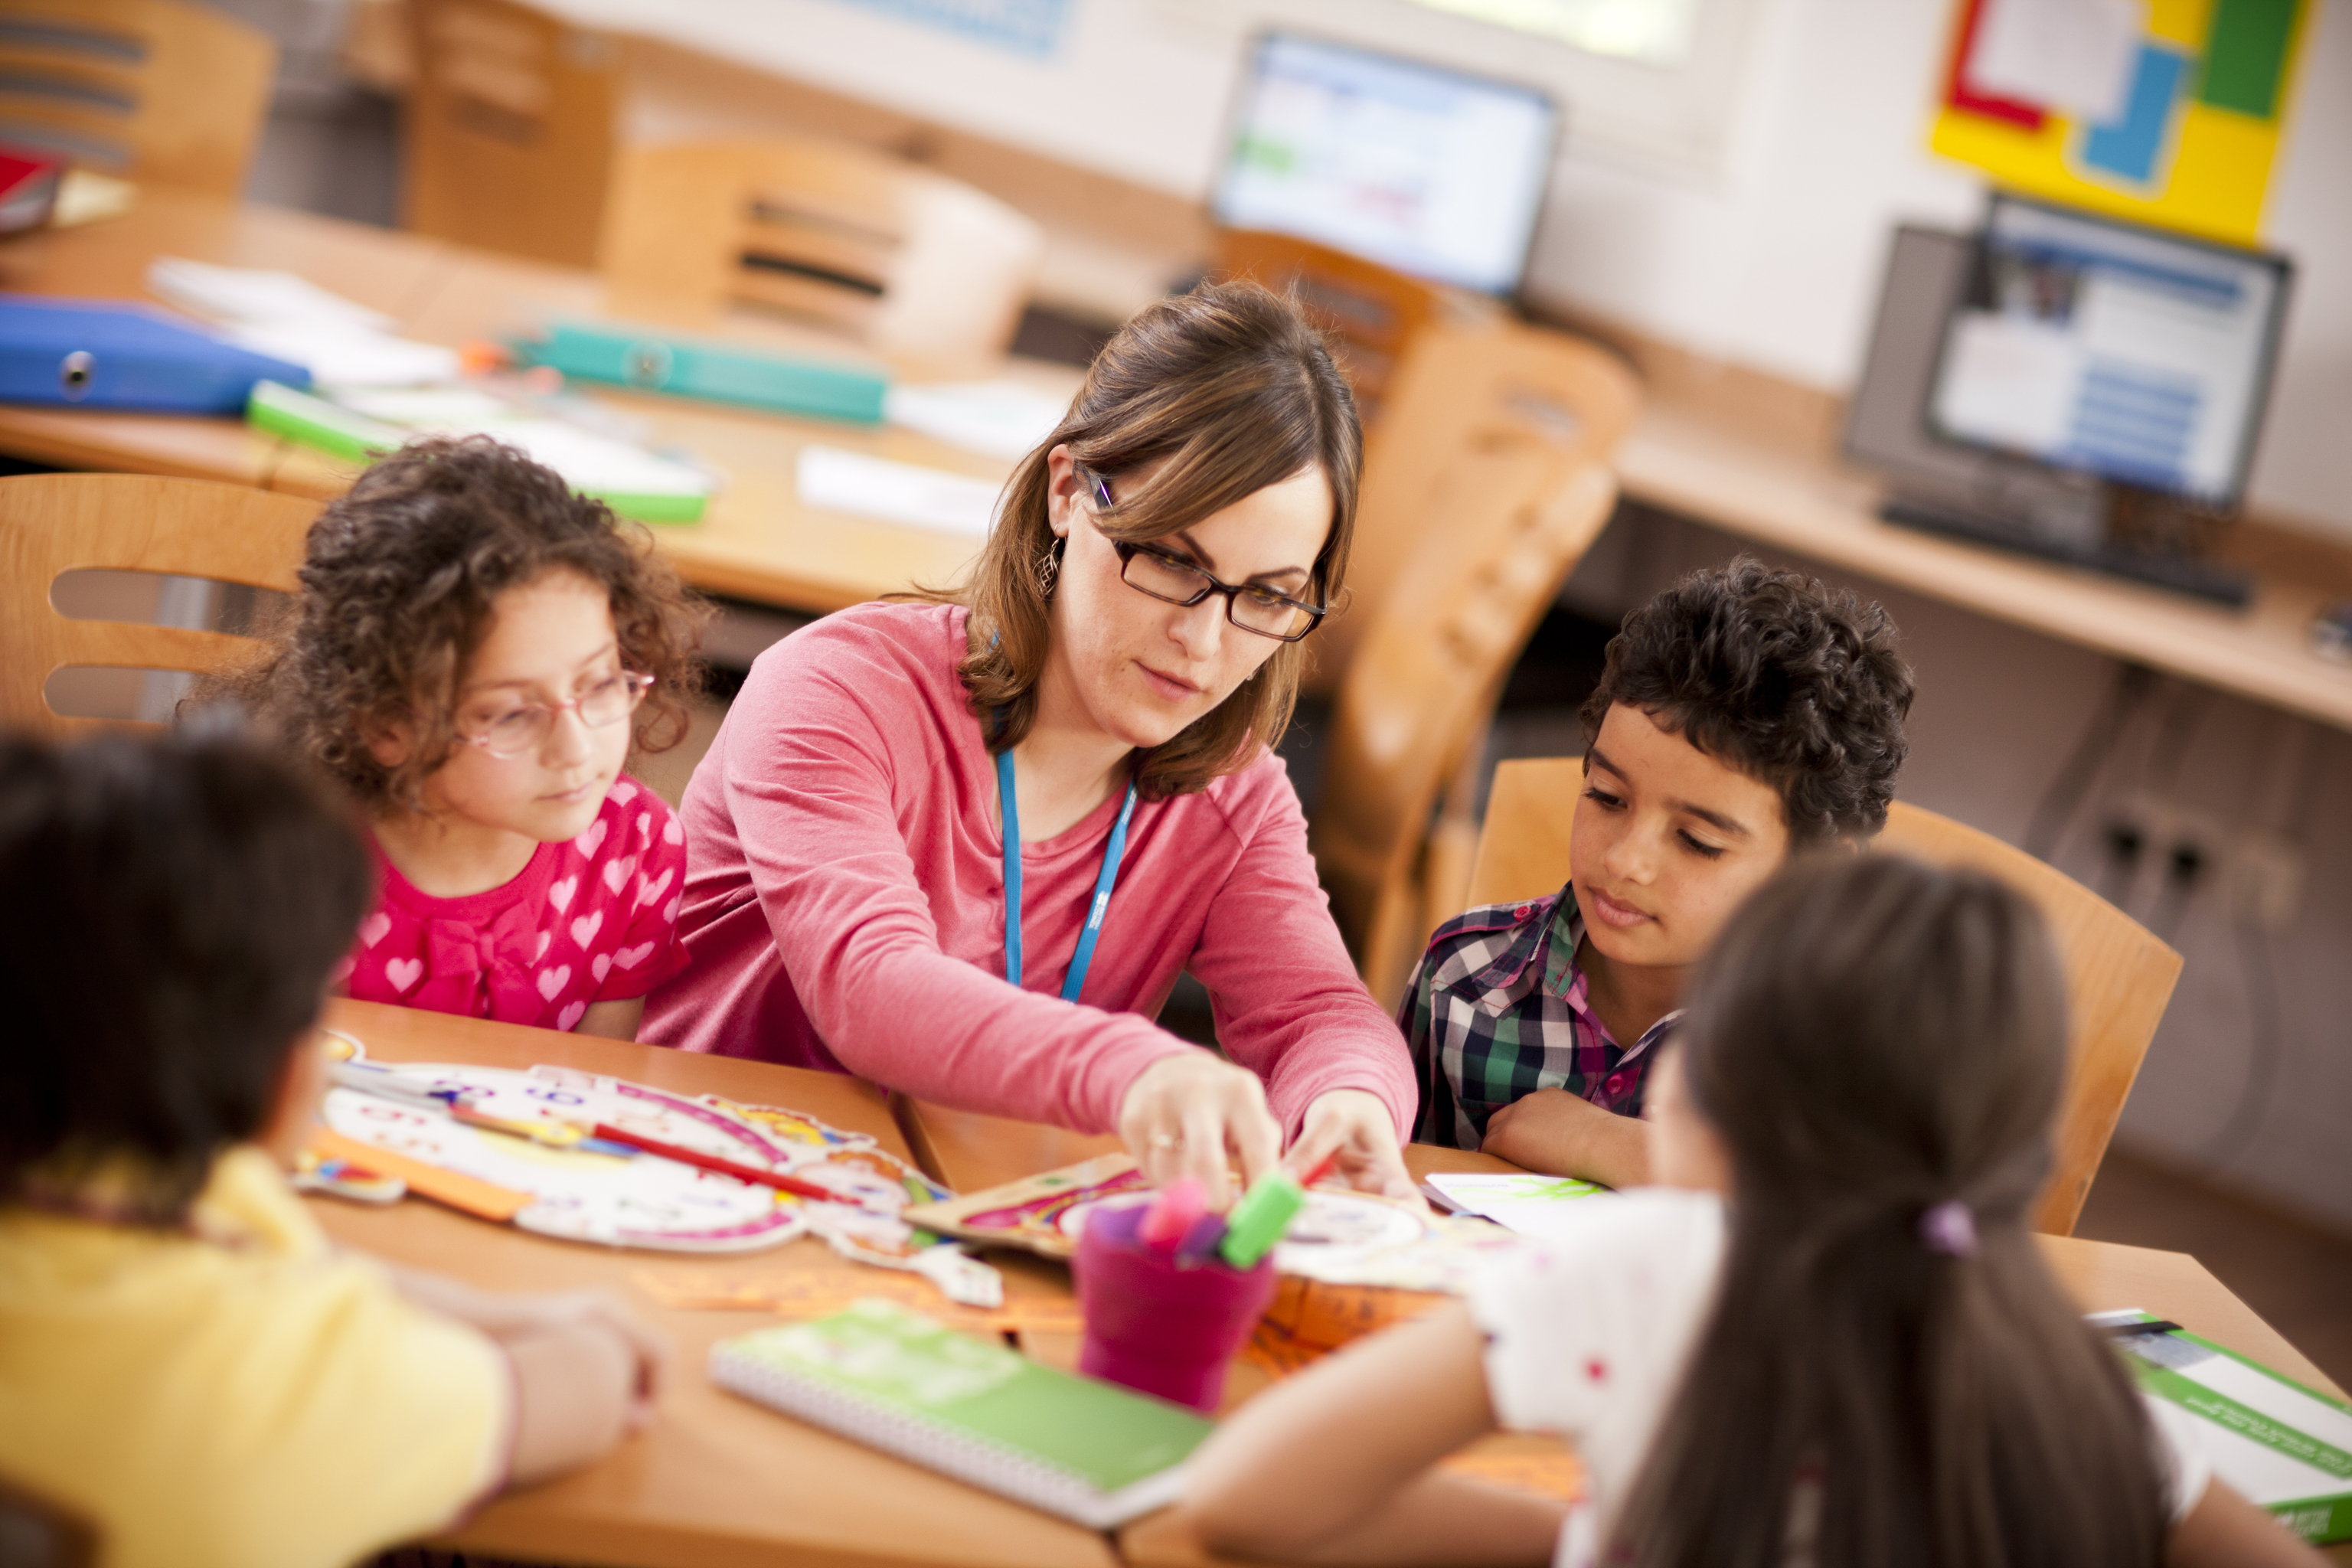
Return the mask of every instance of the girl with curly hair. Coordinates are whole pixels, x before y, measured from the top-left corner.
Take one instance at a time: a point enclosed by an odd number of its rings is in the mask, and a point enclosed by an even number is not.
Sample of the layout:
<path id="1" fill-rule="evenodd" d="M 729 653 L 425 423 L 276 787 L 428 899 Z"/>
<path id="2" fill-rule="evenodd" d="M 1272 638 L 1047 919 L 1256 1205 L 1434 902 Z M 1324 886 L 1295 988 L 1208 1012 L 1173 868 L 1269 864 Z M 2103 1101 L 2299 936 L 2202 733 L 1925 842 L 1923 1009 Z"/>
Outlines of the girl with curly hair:
<path id="1" fill-rule="evenodd" d="M 375 464 L 311 528 L 292 625 L 263 661 L 228 682 L 302 757 L 348 791 L 366 817 L 380 889 L 340 979 L 352 997 L 545 1027 L 633 1038 L 647 992 L 686 962 L 675 936 L 686 857 L 681 827 L 662 800 L 621 772 L 632 743 L 656 751 L 681 736 L 698 610 L 641 533 L 632 538 L 602 503 L 575 495 L 557 474 L 484 437 L 419 441 Z"/>

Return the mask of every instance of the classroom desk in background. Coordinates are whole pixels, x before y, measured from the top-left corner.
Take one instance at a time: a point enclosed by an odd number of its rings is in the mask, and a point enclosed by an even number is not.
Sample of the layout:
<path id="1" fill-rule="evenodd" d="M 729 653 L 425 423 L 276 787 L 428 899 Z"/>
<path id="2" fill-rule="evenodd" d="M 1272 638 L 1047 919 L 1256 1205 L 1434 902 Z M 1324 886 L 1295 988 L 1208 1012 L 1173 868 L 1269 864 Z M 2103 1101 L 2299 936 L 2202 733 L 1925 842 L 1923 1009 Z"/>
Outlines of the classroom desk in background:
<path id="1" fill-rule="evenodd" d="M 1660 345 L 1634 352 L 1648 380 L 1643 410 L 1617 462 L 1625 496 L 1766 545 L 2330 724 L 2352 730 L 2352 674 L 2310 651 L 2306 626 L 2323 600 L 2352 596 L 2352 549 L 2254 521 L 2231 529 L 2223 552 L 2258 574 L 2255 602 L 2242 614 L 2139 585 L 1897 529 L 1876 519 L 1874 486 L 1832 459 L 1835 399 Z M 295 212 L 146 190 L 130 214 L 73 230 L 37 232 L 0 241 L 0 289 L 141 298 L 148 261 L 167 253 L 235 266 L 285 268 L 392 316 L 410 335 L 447 345 L 494 334 L 552 311 L 593 311 L 602 295 L 595 276 Z M 646 422 L 658 440 L 692 449 L 731 474 L 703 524 L 656 531 L 686 577 L 712 591 L 816 614 L 956 573 L 975 547 L 961 537 L 800 509 L 793 486 L 793 456 L 812 439 L 997 480 L 1010 467 L 904 431 L 839 426 L 645 395 L 597 393 Z M 0 406 L 0 452 L 61 466 L 208 478 L 327 498 L 338 492 L 352 470 L 248 430 L 241 423 Z M 777 321 L 738 312 L 726 324 L 728 337 L 781 348 L 841 347 Z M 1006 373 L 1066 395 L 1078 377 L 1071 368 L 1011 361 Z"/>
<path id="2" fill-rule="evenodd" d="M 499 339 L 558 315 L 599 313 L 604 291 L 594 274 L 477 252 L 438 241 L 254 204 L 237 204 L 164 190 L 144 190 L 129 214 L 79 227 L 0 240 L 0 289 L 144 300 L 146 267 L 157 256 L 177 256 L 226 266 L 286 269 L 392 318 L 404 334 L 446 346 Z M 592 395 L 641 424 L 653 446 L 679 447 L 725 473 L 728 482 L 698 524 L 656 526 L 654 534 L 688 580 L 705 590 L 818 615 L 921 584 L 950 583 L 980 546 L 969 536 L 803 508 L 793 480 L 799 451 L 813 442 L 1001 483 L 1013 465 L 903 429 L 808 419 L 601 387 Z M 0 405 L 0 452 L 54 466 L 210 479 L 330 500 L 346 488 L 358 468 L 254 431 L 240 421 Z M 844 342 L 773 319 L 740 312 L 728 318 L 718 334 L 744 346 L 877 363 Z M 1080 376 L 1072 367 L 1010 360 L 1000 374 L 1056 397 L 1073 394 Z"/>

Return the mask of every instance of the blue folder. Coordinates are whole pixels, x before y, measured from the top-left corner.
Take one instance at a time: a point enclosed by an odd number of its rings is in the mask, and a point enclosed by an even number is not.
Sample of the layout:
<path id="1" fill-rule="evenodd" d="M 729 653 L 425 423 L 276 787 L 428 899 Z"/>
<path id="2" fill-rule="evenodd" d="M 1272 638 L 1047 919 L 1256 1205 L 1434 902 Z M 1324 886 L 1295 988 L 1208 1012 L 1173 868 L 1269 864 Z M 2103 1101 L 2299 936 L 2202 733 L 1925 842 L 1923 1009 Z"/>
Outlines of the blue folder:
<path id="1" fill-rule="evenodd" d="M 114 410 L 241 415 L 254 384 L 263 378 L 304 387 L 312 380 L 307 368 L 223 342 L 185 321 L 152 308 L 120 302 L 0 293 L 0 401 Z"/>

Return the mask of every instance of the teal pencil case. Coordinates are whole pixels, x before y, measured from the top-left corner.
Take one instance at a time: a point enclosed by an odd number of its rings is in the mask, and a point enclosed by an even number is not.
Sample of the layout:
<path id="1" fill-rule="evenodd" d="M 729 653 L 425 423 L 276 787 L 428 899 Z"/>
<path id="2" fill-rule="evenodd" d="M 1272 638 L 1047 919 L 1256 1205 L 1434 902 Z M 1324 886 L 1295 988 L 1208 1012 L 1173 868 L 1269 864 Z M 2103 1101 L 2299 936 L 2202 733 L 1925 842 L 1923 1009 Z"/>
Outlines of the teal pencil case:
<path id="1" fill-rule="evenodd" d="M 549 366 L 568 376 L 782 412 L 870 425 L 881 423 L 888 380 L 884 374 L 849 365 L 759 351 L 623 323 L 558 321 L 541 337 L 520 340 L 514 345 L 524 363 Z"/>

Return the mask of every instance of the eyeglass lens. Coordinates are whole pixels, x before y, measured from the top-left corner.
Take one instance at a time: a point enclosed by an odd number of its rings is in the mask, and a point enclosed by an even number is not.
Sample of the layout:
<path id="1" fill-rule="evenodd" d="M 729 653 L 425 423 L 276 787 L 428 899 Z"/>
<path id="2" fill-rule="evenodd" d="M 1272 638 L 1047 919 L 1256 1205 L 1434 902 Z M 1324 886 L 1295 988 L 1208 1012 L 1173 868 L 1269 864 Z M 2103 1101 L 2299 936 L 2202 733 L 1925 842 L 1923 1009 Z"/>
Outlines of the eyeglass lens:
<path id="1" fill-rule="evenodd" d="M 1153 551 L 1139 549 L 1129 555 L 1121 573 L 1128 584 L 1158 598 L 1179 604 L 1193 603 L 1216 585 L 1207 574 Z M 1287 641 L 1304 635 L 1317 619 L 1311 613 L 1270 589 L 1244 586 L 1228 595 L 1228 616 L 1237 626 Z"/>
<path id="2" fill-rule="evenodd" d="M 526 703 L 478 716 L 463 731 L 466 739 L 481 743 L 497 755 L 514 755 L 537 749 L 545 742 L 557 710 L 540 703 Z M 625 670 L 599 680 L 578 698 L 575 708 L 583 723 L 592 728 L 606 726 L 627 716 L 642 701 L 646 683 Z"/>

